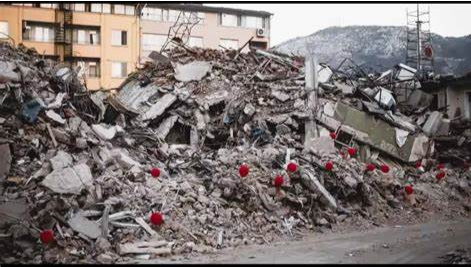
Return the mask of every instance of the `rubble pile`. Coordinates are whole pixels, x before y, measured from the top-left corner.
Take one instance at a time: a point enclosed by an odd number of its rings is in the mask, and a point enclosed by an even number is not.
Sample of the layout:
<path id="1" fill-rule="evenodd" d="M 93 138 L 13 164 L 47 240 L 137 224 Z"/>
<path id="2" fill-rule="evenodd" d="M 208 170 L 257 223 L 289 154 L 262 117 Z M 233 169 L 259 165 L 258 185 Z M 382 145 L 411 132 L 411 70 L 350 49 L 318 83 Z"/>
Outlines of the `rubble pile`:
<path id="1" fill-rule="evenodd" d="M 356 73 L 357 77 L 339 69 L 334 71 L 328 65 L 318 65 L 317 74 L 320 87 L 314 109 L 310 111 L 309 92 L 305 87 L 311 79 L 303 63 L 283 55 L 257 50 L 246 53 L 176 46 L 165 55 L 152 53 L 153 61 L 129 76 L 116 94 L 88 93 L 76 78 L 75 70 L 55 65 L 24 49 L 1 46 L 0 63 L 8 68 L 0 82 L 1 108 L 0 179 L 2 192 L 0 206 L 0 245 L 4 262 L 111 263 L 193 252 L 210 252 L 217 249 L 255 243 L 267 244 L 279 238 L 297 238 L 305 231 L 330 227 L 354 217 L 372 221 L 427 202 L 438 203 L 454 194 L 457 201 L 469 196 L 470 172 L 435 167 L 436 162 L 429 160 L 431 141 L 414 121 L 402 113 L 386 90 L 370 88 L 372 78 Z M 414 184 L 413 193 L 404 194 L 404 186 Z M 22 75 L 24 67 L 28 67 L 31 78 Z M 437 195 L 428 194 L 429 187 L 441 193 Z M 447 178 L 435 178 L 442 171 Z M 311 136 L 312 128 L 318 133 Z"/>

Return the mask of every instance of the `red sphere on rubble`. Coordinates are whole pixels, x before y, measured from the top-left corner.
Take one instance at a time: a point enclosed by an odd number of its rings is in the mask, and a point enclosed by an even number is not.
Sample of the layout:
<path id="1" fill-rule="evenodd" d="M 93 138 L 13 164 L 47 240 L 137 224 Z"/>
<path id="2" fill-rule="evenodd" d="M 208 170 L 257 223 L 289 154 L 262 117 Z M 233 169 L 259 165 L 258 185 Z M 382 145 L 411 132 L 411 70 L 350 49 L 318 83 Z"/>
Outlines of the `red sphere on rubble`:
<path id="1" fill-rule="evenodd" d="M 274 186 L 278 188 L 282 186 L 284 182 L 284 180 L 282 176 L 276 176 L 274 180 Z"/>
<path id="2" fill-rule="evenodd" d="M 162 214 L 158 212 L 154 212 L 156 213 L 152 213 L 150 217 L 150 221 L 153 225 L 157 225 L 158 226 L 162 225 L 164 221 L 163 218 Z"/>
<path id="3" fill-rule="evenodd" d="M 444 174 L 446 173 L 442 171 L 436 174 L 437 181 L 438 179 L 439 181 L 444 178 L 446 174 Z"/>
<path id="4" fill-rule="evenodd" d="M 287 170 L 290 172 L 296 172 L 297 168 L 297 167 L 296 163 L 290 162 L 287 166 Z"/>
<path id="5" fill-rule="evenodd" d="M 406 185 L 405 187 L 405 191 L 407 195 L 411 195 L 414 191 L 411 185 Z"/>
<path id="6" fill-rule="evenodd" d="M 370 163 L 369 165 L 368 163 L 366 170 L 370 172 L 374 171 L 376 167 L 375 166 L 375 165 Z"/>
<path id="7" fill-rule="evenodd" d="M 332 139 L 336 139 L 336 133 L 335 132 L 331 132 L 330 135 L 330 136 Z"/>
<path id="8" fill-rule="evenodd" d="M 463 167 L 466 172 L 469 168 L 470 167 L 468 162 L 464 162 Z"/>
<path id="9" fill-rule="evenodd" d="M 332 171 L 334 166 L 333 167 L 333 163 L 330 161 L 325 164 L 325 169 L 328 171 Z"/>
<path id="10" fill-rule="evenodd" d="M 49 230 L 44 230 L 40 232 L 40 239 L 43 244 L 46 244 L 52 242 L 54 239 L 54 234 L 52 230 L 48 229 Z"/>
<path id="11" fill-rule="evenodd" d="M 417 168 L 420 168 L 422 166 L 421 161 L 417 161 L 415 164 L 416 169 Z"/>
<path id="12" fill-rule="evenodd" d="M 241 177 L 244 177 L 248 175 L 249 171 L 249 169 L 247 165 L 246 164 L 242 164 L 239 168 L 239 173 Z"/>
<path id="13" fill-rule="evenodd" d="M 157 168 L 152 168 L 150 172 L 152 176 L 152 177 L 156 178 L 160 176 L 160 170 Z"/>
<path id="14" fill-rule="evenodd" d="M 437 168 L 440 170 L 445 168 L 445 165 L 442 163 L 441 163 L 437 165 Z"/>
<path id="15" fill-rule="evenodd" d="M 382 165 L 381 167 L 381 171 L 384 173 L 388 173 L 390 169 L 389 170 L 389 166 L 385 165 Z"/>
<path id="16" fill-rule="evenodd" d="M 356 149 L 354 148 L 348 148 L 348 150 L 347 150 L 349 155 L 352 156 L 354 156 L 356 153 Z"/>

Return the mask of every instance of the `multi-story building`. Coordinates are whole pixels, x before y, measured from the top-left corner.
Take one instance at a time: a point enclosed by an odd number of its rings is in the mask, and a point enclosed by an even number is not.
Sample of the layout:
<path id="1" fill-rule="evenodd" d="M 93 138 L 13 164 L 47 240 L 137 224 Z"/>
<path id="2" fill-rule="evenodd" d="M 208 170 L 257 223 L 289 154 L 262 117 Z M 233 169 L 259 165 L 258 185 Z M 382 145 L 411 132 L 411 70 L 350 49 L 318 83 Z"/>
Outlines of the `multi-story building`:
<path id="1" fill-rule="evenodd" d="M 22 43 L 26 46 L 35 48 L 38 52 L 46 57 L 55 58 L 70 64 L 80 66 L 88 88 L 92 90 L 101 89 L 114 89 L 122 83 L 127 75 L 143 62 L 151 51 L 159 51 L 167 40 L 168 34 L 177 27 L 171 27 L 185 21 L 193 25 L 184 40 L 187 45 L 211 48 L 223 48 L 238 49 L 250 40 L 250 45 L 265 49 L 269 47 L 270 18 L 271 14 L 267 12 L 210 7 L 199 4 L 174 4 L 142 3 L 138 4 L 90 3 L 21 3 L 0 5 L 0 40 L 12 40 L 15 44 Z"/>
<path id="2" fill-rule="evenodd" d="M 267 12 L 206 6 L 199 4 L 160 4 L 154 2 L 143 5 L 141 9 L 141 56 L 144 60 L 148 54 L 154 50 L 160 50 L 165 43 L 169 34 L 175 33 L 178 37 L 184 34 L 187 27 L 192 29 L 183 41 L 188 45 L 193 46 L 217 49 L 219 48 L 238 49 L 250 40 L 250 46 L 255 46 L 266 50 L 269 46 L 270 18 L 272 14 Z"/>

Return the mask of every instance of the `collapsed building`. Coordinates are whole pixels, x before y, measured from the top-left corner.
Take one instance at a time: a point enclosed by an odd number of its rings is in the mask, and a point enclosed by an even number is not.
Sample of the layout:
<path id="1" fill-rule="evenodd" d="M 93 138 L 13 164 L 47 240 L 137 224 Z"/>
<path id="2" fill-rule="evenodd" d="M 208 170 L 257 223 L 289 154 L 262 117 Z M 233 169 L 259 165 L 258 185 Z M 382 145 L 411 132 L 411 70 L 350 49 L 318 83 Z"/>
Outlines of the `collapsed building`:
<path id="1" fill-rule="evenodd" d="M 153 60 L 128 77 L 116 93 L 89 93 L 76 77 L 76 70 L 42 58 L 31 50 L 0 44 L 0 187 L 1 191 L 0 214 L 0 246 L 4 262 L 111 263 L 193 252 L 209 252 L 217 249 L 255 243 L 267 244 L 281 237 L 294 238 L 308 231 L 356 220 L 381 221 L 405 208 L 412 209 L 419 203 L 430 206 L 443 205 L 444 200 L 462 203 L 469 197 L 471 174 L 455 162 L 437 158 L 437 137 L 453 132 L 452 122 L 440 111 L 430 110 L 431 96 L 424 90 L 425 84 L 414 77 L 414 69 L 401 64 L 386 73 L 370 74 L 348 59 L 335 69 L 327 65 L 255 49 L 246 54 L 236 50 L 213 50 L 176 46 L 163 54 L 151 53 Z M 52 230 L 55 242 L 44 245 L 37 240 L 44 229 Z M 163 225 L 152 225 L 148 215 L 157 212 L 163 215 Z M 412 201 L 403 195 L 406 184 L 414 184 L 415 197 Z M 236 170 L 243 164 L 249 167 L 248 175 L 239 175 Z M 469 144 L 469 136 L 463 133 L 461 144 Z M 160 171 L 157 179 L 148 171 L 156 168 Z M 297 169 L 287 170 L 288 163 L 296 163 Z M 437 182 L 438 174 L 446 175 L 446 180 Z M 275 186 L 274 178 L 280 176 L 282 183 Z M 445 163 L 446 169 L 436 167 L 436 163 Z M 469 212 L 469 206 L 463 205 L 464 213 Z M 461 165 L 470 159 L 463 158 Z"/>

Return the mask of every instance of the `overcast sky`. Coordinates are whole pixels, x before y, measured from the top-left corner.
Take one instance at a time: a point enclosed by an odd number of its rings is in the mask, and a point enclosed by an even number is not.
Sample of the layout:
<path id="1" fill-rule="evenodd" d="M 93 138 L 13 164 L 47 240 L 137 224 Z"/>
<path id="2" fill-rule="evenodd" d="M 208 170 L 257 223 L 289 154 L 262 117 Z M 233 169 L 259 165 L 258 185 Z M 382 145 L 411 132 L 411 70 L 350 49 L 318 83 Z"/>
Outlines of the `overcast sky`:
<path id="1" fill-rule="evenodd" d="M 406 26 L 406 10 L 416 10 L 416 4 L 313 4 L 291 4 L 277 3 L 261 4 L 224 4 L 220 3 L 214 4 L 205 4 L 205 5 L 235 8 L 267 11 L 273 14 L 271 24 L 271 47 L 292 38 L 309 35 L 319 30 L 332 26 L 367 25 L 381 25 L 402 26 Z M 430 22 L 431 31 L 444 36 L 452 36 L 456 37 L 471 34 L 471 4 L 421 4 L 420 9 L 430 7 L 431 24 Z"/>

